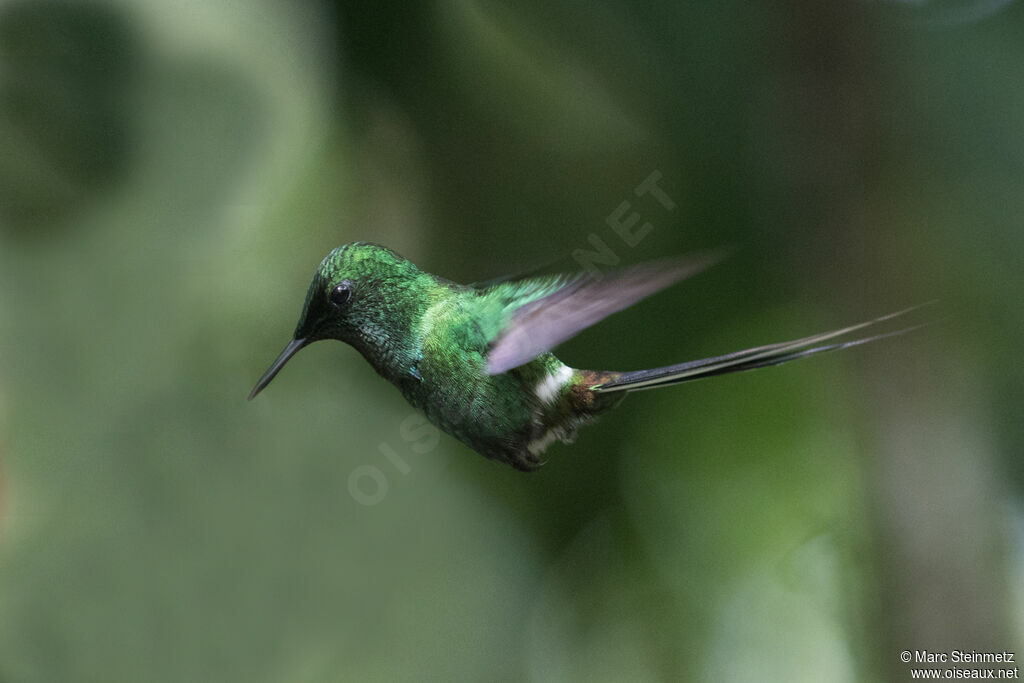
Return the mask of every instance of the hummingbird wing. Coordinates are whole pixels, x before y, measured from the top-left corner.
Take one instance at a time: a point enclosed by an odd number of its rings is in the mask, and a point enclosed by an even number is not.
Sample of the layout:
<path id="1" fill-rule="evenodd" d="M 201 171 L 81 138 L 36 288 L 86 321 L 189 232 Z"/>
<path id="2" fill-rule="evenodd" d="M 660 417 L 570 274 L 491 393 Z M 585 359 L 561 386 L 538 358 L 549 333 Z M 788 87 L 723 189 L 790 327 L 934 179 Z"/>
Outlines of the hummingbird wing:
<path id="1" fill-rule="evenodd" d="M 526 363 L 575 335 L 584 329 L 668 286 L 702 271 L 720 260 L 724 252 L 698 252 L 686 257 L 661 260 L 606 274 L 585 274 L 532 279 L 498 285 L 484 295 L 491 301 L 498 303 L 499 310 L 483 318 L 498 323 L 483 333 L 491 341 L 486 366 L 489 374 L 500 374 Z"/>

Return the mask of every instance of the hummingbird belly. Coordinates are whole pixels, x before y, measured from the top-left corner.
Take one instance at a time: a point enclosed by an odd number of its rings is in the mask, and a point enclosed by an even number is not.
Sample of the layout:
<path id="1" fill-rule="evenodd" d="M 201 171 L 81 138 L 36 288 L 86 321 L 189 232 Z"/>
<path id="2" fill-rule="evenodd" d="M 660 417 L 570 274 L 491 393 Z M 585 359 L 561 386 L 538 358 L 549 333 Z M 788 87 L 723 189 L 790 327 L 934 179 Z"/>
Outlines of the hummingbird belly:
<path id="1" fill-rule="evenodd" d="M 483 371 L 483 357 L 475 354 L 468 363 L 447 355 L 441 358 L 424 358 L 418 367 L 423 381 L 406 381 L 401 388 L 409 402 L 423 411 L 434 424 L 488 458 L 500 461 L 522 470 L 533 470 L 542 464 L 541 454 L 554 441 L 570 442 L 574 439 L 577 427 L 595 416 L 597 411 L 580 411 L 574 396 L 584 387 L 578 386 L 579 373 L 560 362 L 549 352 L 526 364 L 499 375 L 489 375 Z"/>

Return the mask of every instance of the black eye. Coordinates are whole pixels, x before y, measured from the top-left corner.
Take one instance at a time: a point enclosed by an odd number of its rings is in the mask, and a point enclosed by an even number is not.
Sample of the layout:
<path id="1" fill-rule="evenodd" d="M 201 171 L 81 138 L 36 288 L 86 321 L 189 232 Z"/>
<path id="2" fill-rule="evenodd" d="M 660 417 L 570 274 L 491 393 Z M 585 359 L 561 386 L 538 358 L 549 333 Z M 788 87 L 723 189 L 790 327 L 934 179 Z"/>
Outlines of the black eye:
<path id="1" fill-rule="evenodd" d="M 330 291 L 329 298 L 332 304 L 339 307 L 344 306 L 348 301 L 351 295 L 350 284 L 349 282 L 341 282 Z"/>

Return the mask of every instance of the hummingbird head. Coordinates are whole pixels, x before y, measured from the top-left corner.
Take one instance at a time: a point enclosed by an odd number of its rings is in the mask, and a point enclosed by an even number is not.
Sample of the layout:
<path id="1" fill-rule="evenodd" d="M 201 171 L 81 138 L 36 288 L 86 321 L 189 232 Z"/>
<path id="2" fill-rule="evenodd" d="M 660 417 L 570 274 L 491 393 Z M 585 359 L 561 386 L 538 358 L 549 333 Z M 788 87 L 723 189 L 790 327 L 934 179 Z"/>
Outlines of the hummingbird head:
<path id="1" fill-rule="evenodd" d="M 359 350 L 381 374 L 387 376 L 395 363 L 400 364 L 411 352 L 411 326 L 425 310 L 430 287 L 436 280 L 396 253 L 382 246 L 365 242 L 353 242 L 332 250 L 320 264 L 308 289 L 304 306 L 292 339 L 264 374 L 249 395 L 250 400 L 266 387 L 290 358 L 307 345 L 322 339 L 335 339 L 349 343 Z"/>

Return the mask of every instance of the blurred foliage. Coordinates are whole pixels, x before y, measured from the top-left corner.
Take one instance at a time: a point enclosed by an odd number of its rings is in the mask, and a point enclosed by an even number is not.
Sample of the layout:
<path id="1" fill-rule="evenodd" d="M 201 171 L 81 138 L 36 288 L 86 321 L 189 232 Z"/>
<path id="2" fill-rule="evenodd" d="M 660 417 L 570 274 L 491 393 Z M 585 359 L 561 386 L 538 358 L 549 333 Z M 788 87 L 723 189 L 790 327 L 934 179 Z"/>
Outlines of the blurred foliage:
<path id="1" fill-rule="evenodd" d="M 900 649 L 1024 650 L 1024 479 L 1022 275 L 1024 7 L 1012 2 L 672 3 L 490 2 L 207 2 L 18 0 L 0 3 L 0 450 L 0 681 L 675 680 L 906 680 Z M 352 351 L 335 343 L 311 346 L 252 404 L 244 396 L 292 330 L 311 273 L 329 248 L 357 238 L 385 243 L 437 274 L 469 282 L 548 263 L 577 269 L 573 253 L 603 241 L 624 264 L 709 246 L 734 245 L 731 260 L 566 342 L 558 354 L 574 366 L 625 369 L 659 365 L 803 335 L 938 297 L 944 321 L 914 335 L 779 369 L 636 395 L 529 477 L 481 459 L 454 440 L 418 441 L 415 412 Z M 635 248 L 625 245 L 606 221 L 625 202 L 654 228 Z M 633 192 L 656 169 L 675 209 Z"/>
<path id="2" fill-rule="evenodd" d="M 132 27 L 122 12 L 107 6 L 84 6 L 55 2 L 17 2 L 0 5 L 0 67 L 5 75 L 0 85 L 0 128 L 3 132 L 4 153 L 0 159 L 0 219 L 11 230 L 34 231 L 61 221 L 96 193 L 110 187 L 126 169 L 131 121 L 122 114 L 127 92 L 131 87 L 139 50 Z"/>

